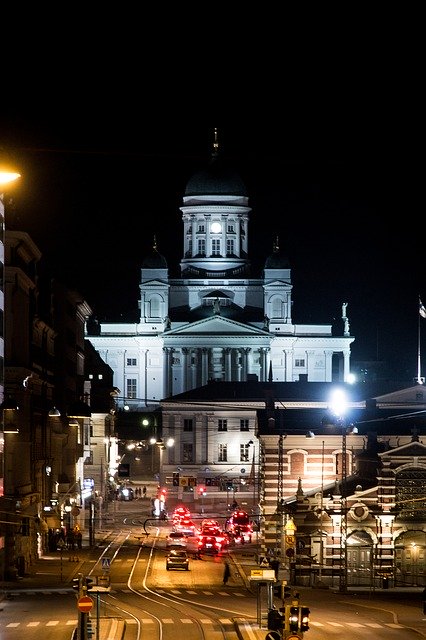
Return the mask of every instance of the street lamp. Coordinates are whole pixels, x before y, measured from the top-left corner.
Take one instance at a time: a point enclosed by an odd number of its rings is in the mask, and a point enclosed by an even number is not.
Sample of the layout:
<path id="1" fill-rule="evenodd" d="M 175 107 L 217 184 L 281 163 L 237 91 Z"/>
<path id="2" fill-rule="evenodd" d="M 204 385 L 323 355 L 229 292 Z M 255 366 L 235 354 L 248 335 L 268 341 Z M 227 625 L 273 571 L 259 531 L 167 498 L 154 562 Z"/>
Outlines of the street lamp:
<path id="1" fill-rule="evenodd" d="M 0 351 L 3 355 L 0 365 L 2 369 L 0 373 L 0 405 L 0 482 L 3 486 L 6 494 L 8 489 L 4 478 L 5 472 L 5 456 L 8 448 L 5 442 L 5 434 L 12 429 L 15 434 L 19 431 L 14 424 L 12 428 L 8 423 L 9 414 L 13 415 L 18 408 L 11 398 L 6 398 L 5 391 L 5 365 L 7 356 L 6 339 L 6 326 L 5 315 L 7 310 L 5 306 L 6 297 L 4 284 L 6 280 L 5 276 L 6 250 L 5 197 L 1 186 L 11 184 L 19 178 L 20 174 L 9 167 L 0 163 L 0 266 L 2 274 L 0 285 L 0 311 L 2 319 L 0 342 Z M 1 508 L 3 515 L 3 522 L 0 526 L 0 539 L 1 543 L 0 556 L 0 564 L 3 568 L 3 573 L 0 577 L 4 578 L 14 558 L 7 556 L 7 549 L 11 548 L 11 538 L 14 525 L 11 514 L 5 517 L 10 511 L 11 504 L 8 500 Z"/>
<path id="2" fill-rule="evenodd" d="M 340 532 L 340 546 L 341 568 L 339 578 L 339 589 L 342 593 L 347 591 L 348 561 L 347 536 L 347 452 L 346 448 L 347 440 L 347 427 L 345 423 L 345 416 L 347 408 L 347 402 L 345 394 L 342 390 L 338 389 L 333 392 L 330 407 L 336 417 L 338 426 L 340 427 L 342 436 L 341 487 L 341 509 Z"/>

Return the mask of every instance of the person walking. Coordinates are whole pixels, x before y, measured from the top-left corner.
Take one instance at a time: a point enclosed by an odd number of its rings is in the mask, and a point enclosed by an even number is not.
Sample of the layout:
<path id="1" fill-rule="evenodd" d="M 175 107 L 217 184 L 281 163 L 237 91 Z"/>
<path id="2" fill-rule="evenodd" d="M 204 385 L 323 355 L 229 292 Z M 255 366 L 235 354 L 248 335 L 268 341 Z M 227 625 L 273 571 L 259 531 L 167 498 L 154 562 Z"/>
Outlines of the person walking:
<path id="1" fill-rule="evenodd" d="M 225 563 L 223 579 L 223 584 L 226 585 L 229 579 L 231 574 L 230 570 L 230 566 L 228 561 L 225 562 Z"/>

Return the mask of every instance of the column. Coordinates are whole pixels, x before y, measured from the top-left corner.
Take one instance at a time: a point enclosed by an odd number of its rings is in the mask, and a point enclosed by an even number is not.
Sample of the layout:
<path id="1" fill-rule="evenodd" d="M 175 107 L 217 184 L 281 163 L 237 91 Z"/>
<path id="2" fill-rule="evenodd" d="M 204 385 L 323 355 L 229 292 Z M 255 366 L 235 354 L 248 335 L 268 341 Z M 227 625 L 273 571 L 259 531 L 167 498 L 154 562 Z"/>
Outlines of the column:
<path id="1" fill-rule="evenodd" d="M 242 381 L 246 381 L 247 379 L 248 367 L 248 355 L 251 350 L 250 348 L 244 348 L 240 350 L 242 354 L 242 369 L 241 373 L 242 377 Z"/>
<path id="2" fill-rule="evenodd" d="M 286 349 L 284 350 L 285 358 L 285 381 L 288 382 L 293 382 L 293 349 Z"/>
<path id="3" fill-rule="evenodd" d="M 196 226 L 197 220 L 196 218 L 193 214 L 191 217 L 192 241 L 192 246 L 191 257 L 192 257 L 197 254 L 196 234 Z"/>
<path id="4" fill-rule="evenodd" d="M 348 349 L 343 351 L 344 366 L 343 377 L 343 381 L 347 381 L 349 376 L 350 370 L 350 349 Z"/>
<path id="5" fill-rule="evenodd" d="M 225 381 L 231 381 L 232 379 L 232 361 L 231 359 L 232 349 L 228 347 L 223 349 L 224 355 L 224 359 L 225 377 Z"/>
<path id="6" fill-rule="evenodd" d="M 191 349 L 190 358 L 190 366 L 191 384 L 191 388 L 194 389 L 197 385 L 197 350 L 195 349 Z"/>
<path id="7" fill-rule="evenodd" d="M 201 379 L 202 385 L 204 385 L 208 383 L 208 359 L 209 349 L 205 347 L 201 349 Z"/>
<path id="8" fill-rule="evenodd" d="M 183 360 L 182 368 L 183 378 L 183 390 L 184 392 L 188 390 L 188 357 L 190 354 L 190 349 L 186 348 L 182 348 Z"/>
<path id="9" fill-rule="evenodd" d="M 163 374 L 164 396 L 165 398 L 172 394 L 172 386 L 171 382 L 172 376 L 172 349 L 167 347 L 163 348 L 165 364 L 164 362 Z"/>

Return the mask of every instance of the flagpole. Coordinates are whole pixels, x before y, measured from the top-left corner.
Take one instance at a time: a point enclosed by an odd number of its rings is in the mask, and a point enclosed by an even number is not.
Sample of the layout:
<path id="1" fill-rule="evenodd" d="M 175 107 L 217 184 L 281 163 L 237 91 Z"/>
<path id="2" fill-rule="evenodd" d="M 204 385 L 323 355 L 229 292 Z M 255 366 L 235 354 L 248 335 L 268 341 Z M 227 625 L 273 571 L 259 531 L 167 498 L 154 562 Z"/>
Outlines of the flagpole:
<path id="1" fill-rule="evenodd" d="M 424 380 L 421 375 L 421 328 L 420 330 L 421 318 L 426 319 L 426 311 L 419 294 L 419 304 L 418 327 L 418 349 L 417 384 L 423 384 Z"/>
<path id="2" fill-rule="evenodd" d="M 418 317 L 418 357 L 417 378 L 417 383 L 420 384 L 422 383 L 421 374 L 421 345 L 420 336 L 421 332 L 420 325 L 420 320 L 421 316 L 419 312 Z"/>

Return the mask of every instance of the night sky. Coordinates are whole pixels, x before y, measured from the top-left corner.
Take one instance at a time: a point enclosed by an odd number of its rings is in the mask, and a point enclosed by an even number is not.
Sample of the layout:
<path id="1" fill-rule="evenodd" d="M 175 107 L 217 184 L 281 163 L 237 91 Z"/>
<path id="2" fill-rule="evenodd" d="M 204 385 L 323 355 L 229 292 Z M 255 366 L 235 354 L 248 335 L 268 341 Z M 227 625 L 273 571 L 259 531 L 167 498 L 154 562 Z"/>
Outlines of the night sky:
<path id="1" fill-rule="evenodd" d="M 383 358 L 400 378 L 410 380 L 417 375 L 418 294 L 426 301 L 424 257 L 421 219 L 424 205 L 420 187 L 425 181 L 416 162 L 405 151 L 404 141 L 351 129 L 347 135 L 338 130 L 315 130 L 286 122 L 286 127 L 233 124 L 218 128 L 220 147 L 245 180 L 250 198 L 249 248 L 253 277 L 261 276 L 261 270 L 277 235 L 291 262 L 293 286 L 293 322 L 298 323 L 331 323 L 342 334 L 341 305 L 346 301 L 351 333 L 356 339 L 352 347 L 352 360 Z M 84 119 L 53 119 L 46 113 L 36 119 L 8 115 L 0 119 L 0 148 L 9 153 L 24 175 L 13 191 L 14 210 L 7 214 L 9 226 L 28 231 L 42 252 L 54 275 L 82 294 L 99 319 L 138 318 L 138 288 L 141 264 L 156 235 L 159 250 L 167 259 L 170 277 L 179 277 L 183 228 L 179 209 L 186 184 L 192 174 L 208 161 L 213 144 L 213 126 L 136 121 L 134 115 L 119 122 L 89 115 Z M 424 360 L 426 374 L 426 320 L 424 320 Z"/>

